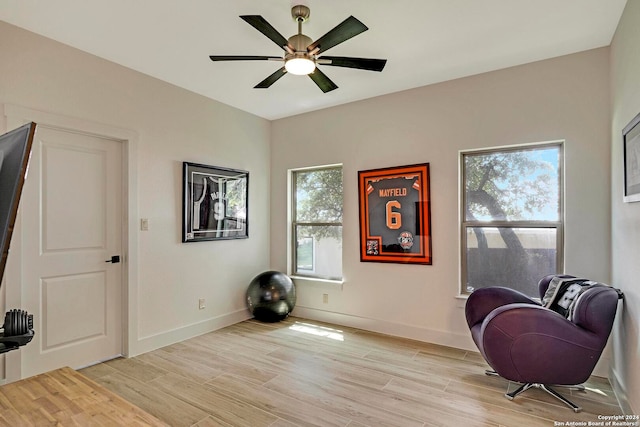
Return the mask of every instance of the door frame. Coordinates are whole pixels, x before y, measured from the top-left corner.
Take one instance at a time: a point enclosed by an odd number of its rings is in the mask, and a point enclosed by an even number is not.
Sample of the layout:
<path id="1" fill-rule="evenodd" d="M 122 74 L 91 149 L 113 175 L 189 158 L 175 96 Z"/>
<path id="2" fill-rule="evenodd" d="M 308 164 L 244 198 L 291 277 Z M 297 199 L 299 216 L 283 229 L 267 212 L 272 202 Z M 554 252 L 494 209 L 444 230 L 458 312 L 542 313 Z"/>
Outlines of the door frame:
<path id="1" fill-rule="evenodd" d="M 122 330 L 122 354 L 126 357 L 137 354 L 136 348 L 137 338 L 137 310 L 138 300 L 137 296 L 138 272 L 138 235 L 137 231 L 138 205 L 137 147 L 138 135 L 135 131 L 78 118 L 40 111 L 15 105 L 4 104 L 4 113 L 8 130 L 32 121 L 49 128 L 95 136 L 119 141 L 122 145 L 122 255 Z M 12 240 L 12 251 L 7 264 L 5 283 L 5 308 L 20 308 L 22 303 L 22 269 L 23 265 L 22 252 L 22 244 L 23 232 L 21 224 L 21 213 L 19 209 Z M 8 383 L 22 378 L 22 360 L 20 351 L 5 353 L 5 375 Z"/>

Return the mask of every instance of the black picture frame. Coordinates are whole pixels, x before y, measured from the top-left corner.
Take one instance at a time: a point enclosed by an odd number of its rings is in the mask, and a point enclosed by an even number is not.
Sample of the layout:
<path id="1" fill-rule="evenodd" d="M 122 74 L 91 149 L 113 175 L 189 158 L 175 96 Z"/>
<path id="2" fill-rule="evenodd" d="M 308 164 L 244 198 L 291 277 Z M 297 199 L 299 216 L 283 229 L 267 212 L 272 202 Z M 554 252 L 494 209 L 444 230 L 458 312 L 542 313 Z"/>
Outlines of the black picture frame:
<path id="1" fill-rule="evenodd" d="M 244 239 L 249 237 L 248 230 L 248 202 L 249 172 L 242 170 L 233 169 L 188 162 L 183 162 L 183 215 L 182 242 L 189 242 L 236 239 Z"/>
<path id="2" fill-rule="evenodd" d="M 623 130 L 623 146 L 624 166 L 623 201 L 627 203 L 640 201 L 640 113 L 634 117 L 634 118 Z"/>

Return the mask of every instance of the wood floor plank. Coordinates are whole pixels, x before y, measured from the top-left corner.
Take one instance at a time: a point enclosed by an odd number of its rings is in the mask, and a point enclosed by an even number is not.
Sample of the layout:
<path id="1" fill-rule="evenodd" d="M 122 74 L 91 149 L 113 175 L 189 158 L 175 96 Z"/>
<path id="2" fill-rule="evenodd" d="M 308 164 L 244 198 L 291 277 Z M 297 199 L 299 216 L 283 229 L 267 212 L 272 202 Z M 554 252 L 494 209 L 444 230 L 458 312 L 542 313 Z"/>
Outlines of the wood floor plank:
<path id="1" fill-rule="evenodd" d="M 232 351 L 241 353 L 246 352 L 267 353 L 278 348 L 280 345 L 272 343 L 265 339 L 265 333 L 254 332 L 251 334 L 246 334 L 244 331 L 230 330 L 224 333 L 212 334 L 205 334 L 200 337 L 199 343 L 209 348 L 214 351 Z"/>
<path id="2" fill-rule="evenodd" d="M 434 344 L 428 343 L 422 346 L 419 351 L 419 354 L 429 354 L 433 356 L 438 356 L 447 358 L 452 359 L 456 359 L 465 360 L 468 353 L 468 351 L 451 347 L 441 346 Z"/>
<path id="3" fill-rule="evenodd" d="M 243 355 L 232 352 L 226 353 L 219 353 L 214 356 L 204 347 L 198 343 L 190 342 L 188 346 L 172 354 L 175 358 L 202 364 L 220 370 L 225 373 L 232 374 L 242 377 L 257 384 L 261 384 L 277 376 L 278 367 L 262 363 L 257 364 L 253 364 L 244 360 Z M 259 355 L 254 355 L 259 361 L 263 358 Z"/>
<path id="4" fill-rule="evenodd" d="M 196 382 L 203 383 L 223 373 L 225 369 L 209 366 L 176 356 L 176 353 L 169 353 L 162 350 L 158 350 L 143 354 L 137 357 L 140 361 L 158 368 L 166 372 L 177 374 Z"/>
<path id="5" fill-rule="evenodd" d="M 467 361 L 472 362 L 485 364 L 486 363 L 480 353 L 476 352 L 467 351 L 464 358 Z"/>
<path id="6" fill-rule="evenodd" d="M 279 419 L 273 423 L 270 427 L 298 427 L 297 424 L 295 424 L 286 420 L 282 419 Z"/>
<path id="7" fill-rule="evenodd" d="M 440 375 L 446 375 L 449 379 L 452 376 L 463 375 L 472 372 L 477 372 L 478 368 L 473 362 L 466 362 L 462 360 L 436 356 L 419 352 L 412 357 L 407 357 L 399 355 L 395 355 L 389 351 L 372 351 L 365 358 L 382 363 L 391 364 L 404 367 L 404 368 L 418 372 L 429 373 L 436 373 Z"/>
<path id="8" fill-rule="evenodd" d="M 322 382 L 316 382 L 301 378 L 295 378 L 286 375 L 282 375 L 267 383 L 265 387 L 285 395 L 294 396 L 310 402 L 314 402 L 317 407 L 327 410 L 367 425 L 382 425 L 402 427 L 409 427 L 413 426 L 420 427 L 424 426 L 424 421 L 411 410 L 406 410 L 402 400 L 390 394 L 377 390 L 361 388 L 352 384 L 328 379 Z"/>
<path id="9" fill-rule="evenodd" d="M 514 427 L 518 426 L 549 427 L 556 421 L 596 421 L 599 414 L 622 414 L 607 379 L 591 377 L 586 384 L 586 391 L 560 390 L 585 409 L 578 415 L 554 398 L 538 390 L 530 390 L 510 402 L 504 396 L 508 382 L 502 378 L 483 374 L 488 366 L 479 353 L 408 340 L 331 324 L 290 317 L 279 323 L 265 323 L 249 320 L 127 360 L 110 362 L 85 369 L 88 376 L 171 425 L 204 427 L 255 426 L 276 427 L 327 426 L 331 427 L 428 426 Z M 0 419 L 10 416 L 3 413 L 3 401 L 0 395 Z M 34 389 L 28 392 L 36 397 L 42 390 Z M 56 404 L 43 402 L 43 409 Z"/>
<path id="10" fill-rule="evenodd" d="M 105 364 L 126 375 L 141 382 L 147 382 L 166 374 L 166 370 L 157 367 L 143 362 L 142 358 L 132 358 L 126 359 L 122 358 L 118 358 L 105 362 Z"/>
<path id="11" fill-rule="evenodd" d="M 317 406 L 317 402 L 288 396 L 263 387 L 257 387 L 241 378 L 228 375 L 223 375 L 207 383 L 212 388 L 237 399 L 244 399 L 257 407 L 274 414 L 281 418 L 300 426 L 324 426 L 343 427 L 348 424 L 349 419 Z"/>
<path id="12" fill-rule="evenodd" d="M 450 358 L 463 358 L 467 351 L 450 347 L 447 347 L 434 344 L 407 339 L 402 339 L 399 343 L 396 337 L 390 336 L 368 331 L 356 330 L 349 337 L 351 341 L 358 341 L 372 350 L 388 350 L 392 348 L 399 355 L 407 355 L 412 356 L 420 352 L 446 356 Z"/>
<path id="13" fill-rule="evenodd" d="M 84 375 L 90 378 L 97 378 L 108 375 L 113 373 L 118 372 L 116 369 L 110 366 L 105 363 L 100 363 L 84 368 L 80 370 Z"/>
<path id="14" fill-rule="evenodd" d="M 192 427 L 235 427 L 231 424 L 224 423 L 222 422 L 217 420 L 212 417 L 208 417 L 204 419 L 193 425 L 195 426 Z"/>
<path id="15" fill-rule="evenodd" d="M 279 418 L 251 404 L 245 400 L 234 399 L 210 387 L 204 388 L 198 384 L 174 374 L 170 374 L 152 381 L 151 384 L 157 386 L 165 392 L 209 414 L 209 417 L 220 423 L 230 424 L 239 427 L 252 427 L 269 426 Z"/>
<path id="16" fill-rule="evenodd" d="M 96 379 L 97 382 L 107 388 L 172 426 L 176 427 L 185 426 L 190 426 L 206 418 L 208 414 L 201 410 L 159 390 L 155 386 L 141 382 L 120 372 Z"/>
<path id="17" fill-rule="evenodd" d="M 420 363 L 426 363 L 436 365 L 442 365 L 458 369 L 467 372 L 472 372 L 483 371 L 491 368 L 482 358 L 474 360 L 475 359 L 467 359 L 466 356 L 467 352 L 462 353 L 453 351 L 446 346 L 441 352 L 437 352 L 437 350 L 419 351 L 413 358 L 414 361 Z"/>
<path id="18" fill-rule="evenodd" d="M 366 387 L 381 389 L 394 377 L 392 375 L 352 363 L 346 363 L 337 359 L 333 356 L 319 353 L 309 353 L 301 350 L 281 349 L 264 356 L 279 362 L 285 371 L 292 373 L 304 373 L 308 377 L 335 378 L 356 383 Z"/>

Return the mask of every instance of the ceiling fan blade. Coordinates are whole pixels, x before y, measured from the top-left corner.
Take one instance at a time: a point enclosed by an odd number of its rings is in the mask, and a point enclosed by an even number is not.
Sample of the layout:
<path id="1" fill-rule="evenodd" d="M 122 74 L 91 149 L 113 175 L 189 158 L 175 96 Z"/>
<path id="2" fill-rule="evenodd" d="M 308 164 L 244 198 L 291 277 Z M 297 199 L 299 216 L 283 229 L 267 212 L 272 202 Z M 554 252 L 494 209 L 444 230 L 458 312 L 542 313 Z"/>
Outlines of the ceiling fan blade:
<path id="1" fill-rule="evenodd" d="M 281 48 L 283 49 L 288 43 L 287 39 L 283 36 L 270 24 L 260 15 L 244 15 L 240 17 L 275 43 Z"/>
<path id="2" fill-rule="evenodd" d="M 353 68 L 379 72 L 383 70 L 386 64 L 387 60 L 385 59 L 358 58 L 350 57 L 327 56 L 323 56 L 318 60 L 318 64 L 342 67 Z M 320 60 L 328 60 L 332 62 L 326 63 Z"/>
<path id="3" fill-rule="evenodd" d="M 287 73 L 285 67 L 282 67 L 261 82 L 257 84 L 254 88 L 268 88 L 279 79 Z"/>
<path id="4" fill-rule="evenodd" d="M 283 59 L 278 57 L 258 56 L 236 56 L 238 55 L 233 56 L 211 55 L 210 58 L 213 61 L 233 61 L 256 60 L 275 60 L 282 61 Z"/>
<path id="5" fill-rule="evenodd" d="M 309 76 L 324 93 L 329 92 L 338 88 L 338 86 L 326 76 L 323 72 L 316 68 Z"/>
<path id="6" fill-rule="evenodd" d="M 350 16 L 327 33 L 307 47 L 307 51 L 311 52 L 318 48 L 317 54 L 327 50 L 361 33 L 369 29 L 363 23 L 354 17 Z"/>

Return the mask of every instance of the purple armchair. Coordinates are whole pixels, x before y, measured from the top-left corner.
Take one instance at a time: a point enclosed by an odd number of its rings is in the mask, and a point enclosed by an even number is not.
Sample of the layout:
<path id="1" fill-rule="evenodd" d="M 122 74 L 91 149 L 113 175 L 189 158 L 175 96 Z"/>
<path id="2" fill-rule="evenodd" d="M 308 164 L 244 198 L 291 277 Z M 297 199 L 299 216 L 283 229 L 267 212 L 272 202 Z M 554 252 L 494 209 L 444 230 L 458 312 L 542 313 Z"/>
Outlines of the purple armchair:
<path id="1" fill-rule="evenodd" d="M 522 383 L 520 388 L 504 395 L 510 400 L 532 387 L 543 389 L 572 408 L 577 413 L 580 408 L 553 389 L 550 385 L 574 386 L 585 382 L 591 374 L 607 342 L 614 320 L 618 300 L 623 295 L 614 288 L 566 275 L 549 275 L 539 281 L 540 300 L 546 301 L 561 295 L 556 291 L 554 295 L 549 294 L 556 289 L 563 289 L 572 299 L 568 318 L 562 314 L 544 306 L 518 291 L 501 287 L 490 287 L 476 290 L 468 298 L 465 309 L 466 318 L 473 339 L 481 354 L 497 375 L 511 381 Z M 566 289 L 574 279 L 586 282 L 571 289 Z M 569 306 L 566 301 L 559 304 Z M 569 285 L 557 286 L 563 282 Z"/>

